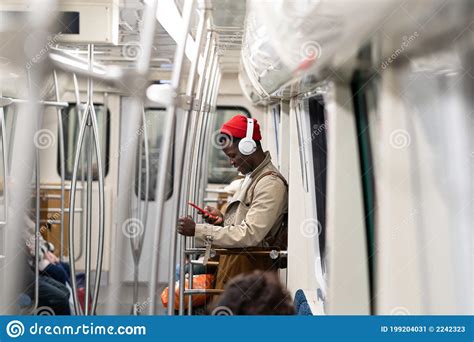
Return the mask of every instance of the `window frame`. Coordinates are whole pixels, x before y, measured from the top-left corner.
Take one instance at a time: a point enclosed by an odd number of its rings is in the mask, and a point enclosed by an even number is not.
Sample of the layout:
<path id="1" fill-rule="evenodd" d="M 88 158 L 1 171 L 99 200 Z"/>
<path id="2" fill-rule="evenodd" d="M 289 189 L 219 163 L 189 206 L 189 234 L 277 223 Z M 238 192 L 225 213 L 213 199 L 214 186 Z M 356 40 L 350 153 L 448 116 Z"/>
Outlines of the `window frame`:
<path id="1" fill-rule="evenodd" d="M 106 107 L 107 110 L 106 115 L 106 123 L 105 152 L 104 179 L 106 178 L 109 172 L 110 168 L 110 146 L 111 126 L 110 121 L 111 117 L 110 108 Z M 76 103 L 68 102 L 69 106 L 61 110 L 62 121 L 63 125 L 64 140 L 65 160 L 69 160 L 67 159 L 71 156 L 66 155 L 68 154 L 67 147 L 68 138 L 70 133 L 68 127 L 69 114 L 72 109 L 76 107 Z M 58 175 L 61 176 L 61 172 L 60 153 L 59 144 L 57 144 L 57 157 L 56 170 Z M 70 173 L 68 171 L 66 162 L 65 179 L 67 181 L 72 181 L 73 169 Z M 95 103 L 93 107 L 101 106 L 105 107 L 104 103 Z M 98 175 L 93 175 L 93 181 L 98 181 Z M 80 128 L 80 122 L 76 127 Z M 58 126 L 58 138 L 59 136 L 59 124 Z M 76 142 L 78 141 L 74 142 L 74 146 L 78 143 Z M 67 110 L 67 113 L 63 112 Z M 80 177 L 79 173 L 77 177 Z M 76 179 L 80 181 L 80 178 Z"/>
<path id="2" fill-rule="evenodd" d="M 169 163 L 171 176 L 169 181 L 166 183 L 170 185 L 165 198 L 165 201 L 169 200 L 173 196 L 174 190 L 174 175 L 175 149 L 173 148 L 171 149 L 170 164 Z M 138 150 L 135 152 L 137 153 L 135 162 L 134 171 L 134 180 L 133 191 L 134 195 L 138 200 L 143 201 L 145 200 L 145 196 L 141 194 L 139 197 L 138 184 L 138 164 L 137 160 L 138 156 Z M 166 107 L 144 107 L 145 119 L 146 117 L 147 111 L 163 111 L 166 115 L 167 110 Z M 157 198 L 150 196 L 150 191 L 149 189 L 148 202 L 155 202 Z M 156 194 L 156 186 L 159 184 L 156 182 L 154 188 L 150 190 L 152 194 Z M 150 172 L 152 171 L 151 168 L 151 160 L 150 163 Z M 172 142 L 175 138 L 173 133 Z M 142 139 L 140 139 L 139 143 L 142 144 Z M 143 123 L 141 127 L 142 127 L 147 123 Z M 153 185 L 149 184 L 151 186 Z"/>

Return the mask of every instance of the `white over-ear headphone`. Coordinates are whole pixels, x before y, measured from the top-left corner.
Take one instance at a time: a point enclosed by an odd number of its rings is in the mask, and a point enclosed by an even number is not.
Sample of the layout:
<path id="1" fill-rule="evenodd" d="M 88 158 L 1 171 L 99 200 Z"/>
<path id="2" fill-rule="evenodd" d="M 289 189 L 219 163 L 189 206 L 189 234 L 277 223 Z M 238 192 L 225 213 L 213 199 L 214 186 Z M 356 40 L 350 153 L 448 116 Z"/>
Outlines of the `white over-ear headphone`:
<path id="1" fill-rule="evenodd" d="M 242 139 L 239 143 L 238 147 L 240 152 L 244 155 L 250 155 L 256 151 L 257 146 L 255 141 L 253 140 L 254 122 L 252 118 L 247 118 L 247 128 L 246 137 Z"/>

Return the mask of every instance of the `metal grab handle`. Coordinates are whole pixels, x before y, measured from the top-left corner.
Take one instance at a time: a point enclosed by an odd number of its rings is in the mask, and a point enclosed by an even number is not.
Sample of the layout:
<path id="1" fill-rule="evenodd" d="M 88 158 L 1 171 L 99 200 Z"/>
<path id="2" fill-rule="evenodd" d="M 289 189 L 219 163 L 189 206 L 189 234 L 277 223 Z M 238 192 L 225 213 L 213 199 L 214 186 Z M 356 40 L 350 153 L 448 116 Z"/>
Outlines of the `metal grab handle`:
<path id="1" fill-rule="evenodd" d="M 141 205 L 142 181 L 141 177 L 142 167 L 142 159 L 141 142 L 139 142 L 139 165 L 138 170 L 139 174 L 138 181 L 138 204 L 137 213 L 140 218 L 140 221 L 143 227 L 142 233 L 136 237 L 130 237 L 131 248 L 134 264 L 134 277 L 133 300 L 132 313 L 137 315 L 138 311 L 136 309 L 138 303 L 139 263 L 143 249 L 143 246 L 146 229 L 149 204 L 149 177 L 150 173 L 149 166 L 149 150 L 147 125 L 144 107 L 142 113 L 143 134 L 145 158 L 145 202 L 143 212 L 141 209 Z"/>
<path id="2" fill-rule="evenodd" d="M 172 145 L 173 131 L 175 126 L 176 108 L 174 101 L 167 109 L 167 119 L 164 131 L 160 156 L 160 165 L 159 174 L 156 192 L 157 206 L 156 227 L 154 236 L 153 245 L 154 248 L 159 248 L 161 228 L 163 221 L 167 170 L 168 170 L 170 152 Z M 193 4 L 193 0 L 186 0 L 184 4 L 183 13 L 183 21 L 184 23 L 180 40 L 177 44 L 175 55 L 171 81 L 171 89 L 175 94 L 179 90 L 181 74 L 185 55 L 185 48 L 188 35 Z M 158 265 L 158 254 L 155 252 L 152 259 L 151 282 L 149 289 L 150 304 L 149 311 L 152 316 L 155 312 L 157 297 L 156 289 L 157 287 Z M 170 255 L 174 255 L 176 248 L 176 227 L 173 227 L 171 248 L 170 249 Z M 172 307 L 174 307 L 174 296 L 170 296 L 168 308 L 168 314 L 172 313 Z M 169 278 L 170 291 L 174 286 L 175 273 L 172 271 Z M 176 217 L 176 213 L 172 213 L 172 217 Z"/>
<path id="3" fill-rule="evenodd" d="M 76 74 L 73 74 L 74 91 L 75 95 L 76 103 L 76 110 L 78 118 L 78 122 L 81 123 L 82 121 L 82 106 L 80 101 L 80 97 L 79 86 Z M 79 254 L 73 260 L 77 261 L 82 257 L 84 246 L 84 230 L 85 218 L 84 220 L 85 211 L 82 209 L 80 217 L 80 225 Z M 84 155 L 81 155 L 81 189 L 85 189 L 85 182 Z M 85 208 L 86 203 L 85 202 L 85 198 L 84 191 L 81 191 L 81 208 Z"/>
<path id="4" fill-rule="evenodd" d="M 97 166 L 99 182 L 99 235 L 95 285 L 90 313 L 95 314 L 97 304 L 102 267 L 103 256 L 105 220 L 104 213 L 105 204 L 104 193 L 104 177 L 102 167 L 102 161 L 100 151 L 99 137 L 97 119 L 92 98 L 93 90 L 92 79 L 88 79 L 88 97 L 85 112 L 81 122 L 78 140 L 78 144 L 76 149 L 72 183 L 70 195 L 70 211 L 75 207 L 75 198 L 77 182 L 77 175 L 82 147 L 84 142 L 84 137 L 87 126 L 92 127 L 91 131 L 94 142 L 97 160 Z M 86 286 L 85 313 L 89 315 L 89 300 L 88 296 L 90 287 L 89 283 L 90 277 L 90 252 L 87 245 L 90 247 L 90 233 L 92 213 L 91 210 L 92 188 L 88 182 L 87 193 L 87 214 L 88 226 L 86 230 L 86 270 Z M 74 219 L 72 215 L 69 216 L 69 247 L 70 251 L 69 255 L 73 293 L 73 297 L 76 314 L 82 314 L 82 310 L 78 304 L 77 291 L 77 285 L 75 277 L 74 250 L 74 237 L 73 233 L 74 227 Z M 91 68 L 93 57 L 93 45 L 89 44 L 88 48 L 89 54 L 89 65 Z M 88 175 L 88 181 L 92 180 L 92 175 L 90 171 Z M 91 163 L 89 163 L 89 171 L 91 170 Z"/>
<path id="5" fill-rule="evenodd" d="M 95 110 L 93 105 L 91 105 L 92 114 L 92 124 L 94 135 L 95 147 L 96 151 L 98 175 L 99 179 L 99 242 L 97 258 L 96 271 L 96 275 L 94 293 L 92 301 L 92 314 L 95 314 L 98 298 L 100 287 L 100 281 L 102 272 L 103 254 L 104 245 L 105 225 L 105 207 L 104 184 L 104 176 L 102 166 L 102 162 L 100 150 L 99 137 L 98 125 Z"/>
<path id="6" fill-rule="evenodd" d="M 30 102 L 29 100 L 12 98 L 8 97 L 0 97 L 0 107 L 12 105 L 10 104 L 29 104 Z M 66 108 L 70 105 L 66 102 L 54 101 L 48 101 L 40 100 L 42 101 L 37 101 L 37 104 L 45 106 L 49 106 L 61 108 Z"/>
<path id="7" fill-rule="evenodd" d="M 62 116 L 62 112 L 61 108 L 57 108 L 57 113 L 59 133 L 59 160 L 60 166 L 61 188 L 60 211 L 61 211 L 60 228 L 60 260 L 62 261 L 64 257 L 64 226 L 65 204 L 65 160 L 64 137 L 63 123 Z M 53 70 L 53 78 L 55 87 L 56 101 L 58 102 L 60 101 L 59 88 L 58 80 L 56 70 Z"/>
<path id="8" fill-rule="evenodd" d="M 77 293 L 77 285 L 75 275 L 74 242 L 74 215 L 69 215 L 69 225 L 68 229 L 69 245 L 68 244 L 69 252 L 69 259 L 71 275 L 71 282 L 73 293 L 73 298 L 75 313 L 77 315 L 83 315 L 82 309 L 79 304 Z M 75 153 L 75 159 L 74 163 L 71 187 L 70 196 L 69 206 L 70 212 L 74 210 L 75 206 L 75 199 L 77 178 L 77 174 L 79 165 L 79 161 L 83 144 L 87 122 L 87 118 L 88 117 L 84 116 L 81 121 L 78 138 L 77 145 Z M 85 299 L 88 301 L 88 298 Z"/>

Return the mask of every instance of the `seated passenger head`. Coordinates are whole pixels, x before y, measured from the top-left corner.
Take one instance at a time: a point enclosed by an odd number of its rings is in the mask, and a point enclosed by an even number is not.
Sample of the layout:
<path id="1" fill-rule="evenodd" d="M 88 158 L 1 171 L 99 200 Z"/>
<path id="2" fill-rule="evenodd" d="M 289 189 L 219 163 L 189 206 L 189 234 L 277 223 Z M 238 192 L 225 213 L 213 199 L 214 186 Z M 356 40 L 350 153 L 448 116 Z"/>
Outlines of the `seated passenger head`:
<path id="1" fill-rule="evenodd" d="M 212 310 L 212 314 L 217 315 L 221 314 L 234 315 L 294 315 L 295 311 L 291 297 L 289 293 L 282 285 L 279 280 L 276 272 L 271 272 L 255 271 L 249 274 L 241 274 L 232 279 L 226 286 L 224 292 L 218 299 Z"/>
<path id="2" fill-rule="evenodd" d="M 253 122 L 253 126 L 252 139 L 247 139 L 247 129 L 252 130 L 248 126 L 248 118 L 243 115 L 237 115 L 222 125 L 217 143 L 221 146 L 224 152 L 228 157 L 232 166 L 236 168 L 240 172 L 244 174 L 253 171 L 260 161 L 261 157 L 263 153 L 260 142 L 262 138 L 260 131 L 260 127 L 256 119 L 251 119 Z"/>

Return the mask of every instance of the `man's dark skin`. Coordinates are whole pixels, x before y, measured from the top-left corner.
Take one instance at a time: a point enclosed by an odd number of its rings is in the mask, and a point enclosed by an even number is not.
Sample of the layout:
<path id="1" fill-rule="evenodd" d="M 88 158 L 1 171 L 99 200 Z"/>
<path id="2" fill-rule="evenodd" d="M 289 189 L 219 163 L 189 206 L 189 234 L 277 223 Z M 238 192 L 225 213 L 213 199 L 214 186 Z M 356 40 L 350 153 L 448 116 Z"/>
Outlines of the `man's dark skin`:
<path id="1" fill-rule="evenodd" d="M 233 143 L 229 146 L 222 149 L 229 159 L 230 164 L 243 174 L 248 174 L 257 168 L 264 160 L 266 156 L 260 144 L 257 140 L 257 148 L 255 152 L 248 156 L 244 155 L 239 151 L 238 146 L 240 139 L 234 139 Z M 194 236 L 196 223 L 189 216 L 179 218 L 177 227 L 178 233 L 187 236 Z M 206 206 L 205 209 L 213 215 L 219 217 L 215 220 L 212 220 L 208 215 L 199 213 L 205 220 L 208 223 L 216 225 L 222 225 L 224 220 L 223 215 L 217 208 Z"/>

